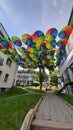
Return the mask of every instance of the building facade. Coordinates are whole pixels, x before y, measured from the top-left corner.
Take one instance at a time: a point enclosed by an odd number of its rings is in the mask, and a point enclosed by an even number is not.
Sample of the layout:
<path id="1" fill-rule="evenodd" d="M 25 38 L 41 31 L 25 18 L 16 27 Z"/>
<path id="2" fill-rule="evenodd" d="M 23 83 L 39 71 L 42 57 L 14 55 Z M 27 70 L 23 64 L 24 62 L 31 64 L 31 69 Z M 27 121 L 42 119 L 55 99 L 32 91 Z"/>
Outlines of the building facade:
<path id="1" fill-rule="evenodd" d="M 0 50 L 0 91 L 4 91 L 12 87 L 13 85 L 14 87 L 16 73 L 18 68 L 18 65 L 14 62 L 7 58 L 7 55 L 3 54 Z M 1 43 L 1 38 L 4 37 L 8 38 L 10 41 L 10 39 L 6 31 L 1 23 L 0 24 L 0 41 Z"/>
<path id="2" fill-rule="evenodd" d="M 16 85 L 21 86 L 28 86 L 26 85 L 31 86 L 35 80 L 35 74 L 33 73 L 27 72 L 29 71 L 22 69 L 24 70 L 18 70 L 16 78 Z"/>
<path id="3" fill-rule="evenodd" d="M 73 82 L 73 30 L 69 38 L 68 43 L 68 45 L 67 43 L 65 50 L 66 48 L 66 54 L 63 59 L 59 68 L 59 72 L 62 77 L 63 75 L 64 81 L 65 83 L 69 82 Z M 66 93 L 73 94 L 73 87 L 72 86 L 68 86 L 66 90 L 65 89 Z M 73 27 L 73 7 L 71 13 L 70 18 L 68 24 L 68 25 L 72 25 Z"/>

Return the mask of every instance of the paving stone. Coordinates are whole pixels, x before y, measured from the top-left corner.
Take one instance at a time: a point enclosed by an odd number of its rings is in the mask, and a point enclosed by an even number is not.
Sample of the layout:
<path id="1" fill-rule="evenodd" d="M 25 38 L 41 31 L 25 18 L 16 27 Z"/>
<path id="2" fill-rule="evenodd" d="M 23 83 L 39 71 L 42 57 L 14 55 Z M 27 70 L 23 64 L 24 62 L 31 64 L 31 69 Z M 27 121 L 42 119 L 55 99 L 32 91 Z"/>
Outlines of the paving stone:
<path id="1" fill-rule="evenodd" d="M 39 107 L 37 112 L 36 113 L 36 119 L 41 119 L 45 120 L 43 119 L 48 120 L 62 122 L 73 122 L 73 110 L 59 98 L 59 97 L 52 93 L 46 93 Z"/>

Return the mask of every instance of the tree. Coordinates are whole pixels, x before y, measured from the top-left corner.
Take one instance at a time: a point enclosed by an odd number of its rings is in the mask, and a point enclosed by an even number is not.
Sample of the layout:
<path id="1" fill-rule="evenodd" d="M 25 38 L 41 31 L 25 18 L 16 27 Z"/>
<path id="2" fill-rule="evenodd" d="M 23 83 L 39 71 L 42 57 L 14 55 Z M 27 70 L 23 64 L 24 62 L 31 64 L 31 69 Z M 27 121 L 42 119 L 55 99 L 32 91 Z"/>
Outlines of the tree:
<path id="1" fill-rule="evenodd" d="M 38 73 L 40 72 L 36 72 L 35 81 L 38 81 L 39 83 L 39 74 Z"/>
<path id="2" fill-rule="evenodd" d="M 38 75 L 37 79 L 39 80 L 40 84 L 40 89 L 42 89 L 42 81 L 43 83 L 46 78 L 46 74 L 45 71 L 41 70 L 41 67 L 38 73 L 37 71 L 37 77 Z"/>
<path id="3" fill-rule="evenodd" d="M 50 77 L 50 81 L 51 85 L 56 86 L 58 85 L 58 78 L 56 73 L 55 72 L 51 72 Z"/>
<path id="4" fill-rule="evenodd" d="M 26 71 L 29 73 L 36 74 L 36 71 L 32 68 L 30 68 Z"/>

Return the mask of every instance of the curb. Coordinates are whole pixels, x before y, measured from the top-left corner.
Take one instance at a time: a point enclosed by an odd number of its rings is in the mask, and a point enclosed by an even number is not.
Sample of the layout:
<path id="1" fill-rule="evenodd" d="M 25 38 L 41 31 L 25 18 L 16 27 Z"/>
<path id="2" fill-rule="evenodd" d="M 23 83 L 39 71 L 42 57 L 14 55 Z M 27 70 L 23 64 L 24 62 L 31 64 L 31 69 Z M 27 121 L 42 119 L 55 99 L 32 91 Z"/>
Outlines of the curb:
<path id="1" fill-rule="evenodd" d="M 73 106 L 70 105 L 66 100 L 59 96 L 58 96 L 61 100 L 73 110 Z"/>
<path id="2" fill-rule="evenodd" d="M 39 100 L 34 109 L 30 109 L 25 118 L 20 129 L 21 130 L 30 130 L 30 126 L 33 119 L 35 115 L 35 113 L 37 110 L 42 100 L 43 100 L 44 94 L 43 94 L 41 98 Z"/>

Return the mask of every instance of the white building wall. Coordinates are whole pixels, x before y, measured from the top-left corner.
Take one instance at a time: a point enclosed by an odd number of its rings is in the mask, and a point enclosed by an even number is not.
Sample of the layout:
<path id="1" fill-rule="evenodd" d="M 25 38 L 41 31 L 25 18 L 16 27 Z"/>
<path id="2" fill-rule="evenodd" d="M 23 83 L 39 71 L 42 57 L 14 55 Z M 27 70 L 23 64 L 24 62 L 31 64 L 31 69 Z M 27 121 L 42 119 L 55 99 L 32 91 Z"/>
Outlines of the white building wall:
<path id="1" fill-rule="evenodd" d="M 27 70 L 22 71 L 24 70 L 18 70 L 16 78 L 16 85 L 18 81 L 20 83 L 18 84 L 25 86 L 29 84 L 27 83 L 28 81 L 30 86 L 34 80 L 35 74 L 29 73 L 28 74 Z"/>
<path id="2" fill-rule="evenodd" d="M 65 50 L 66 49 L 67 58 L 66 56 L 65 59 L 64 64 L 62 61 L 63 64 L 60 65 L 59 70 L 60 75 L 63 75 L 64 79 L 64 83 L 68 81 L 69 82 L 73 82 L 73 30 L 69 38 L 68 43 L 66 46 Z M 67 88 L 65 90 L 65 92 L 69 94 L 73 94 L 73 86 L 71 85 L 67 86 Z M 72 25 L 73 28 L 73 6 L 72 9 L 68 24 L 68 25 Z"/>
<path id="3" fill-rule="evenodd" d="M 2 71 L 1 75 L 0 76 L 0 88 L 11 88 L 13 86 L 13 82 L 15 78 L 16 74 L 16 72 L 18 68 L 15 62 L 12 62 L 11 66 L 9 66 L 6 64 L 7 56 L 4 54 L 0 52 L 0 56 L 5 59 L 4 60 L 3 66 L 0 66 L 0 71 Z M 10 74 L 9 75 L 6 83 L 4 80 L 6 74 Z"/>
<path id="4" fill-rule="evenodd" d="M 70 76 L 70 81 L 73 82 L 73 74 L 70 68 L 68 68 L 69 78 Z"/>
<path id="5" fill-rule="evenodd" d="M 11 63 L 11 66 L 8 66 L 6 63 L 7 59 L 7 55 L 6 55 L 1 52 L 0 53 L 0 57 L 4 59 L 3 65 L 0 66 L 0 71 L 2 71 L 1 75 L 0 76 L 0 89 L 3 88 L 11 88 L 14 84 L 14 82 L 16 74 L 18 67 L 18 65 L 14 62 Z M 2 33 L 4 37 L 9 38 L 8 34 L 7 33 L 1 23 L 0 26 L 0 33 L 1 31 L 0 36 L 1 38 L 1 33 Z M 9 74 L 8 78 L 6 82 L 4 80 L 6 74 Z"/>
<path id="6" fill-rule="evenodd" d="M 73 62 L 73 31 L 69 39 L 68 43 L 66 47 L 67 55 L 68 55 L 67 58 L 62 66 L 60 66 L 60 74 L 61 76 L 68 67 L 69 69 L 69 67 Z"/>

